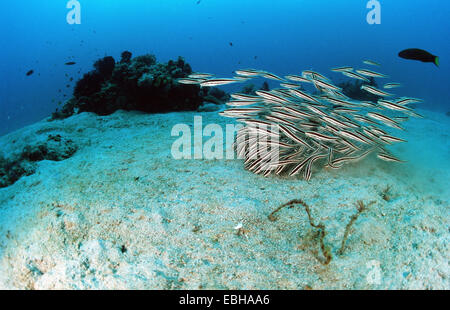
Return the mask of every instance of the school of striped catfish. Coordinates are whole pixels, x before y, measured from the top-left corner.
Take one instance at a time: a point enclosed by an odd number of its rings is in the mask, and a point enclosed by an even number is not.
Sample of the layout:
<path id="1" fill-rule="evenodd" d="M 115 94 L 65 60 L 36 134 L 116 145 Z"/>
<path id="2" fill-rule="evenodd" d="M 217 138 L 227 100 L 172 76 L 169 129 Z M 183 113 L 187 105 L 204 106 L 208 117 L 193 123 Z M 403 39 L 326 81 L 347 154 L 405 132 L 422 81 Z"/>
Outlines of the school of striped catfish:
<path id="1" fill-rule="evenodd" d="M 281 88 L 256 91 L 254 95 L 239 93 L 230 94 L 232 99 L 226 104 L 230 107 L 219 113 L 223 116 L 233 118 L 245 125 L 237 133 L 234 146 L 239 158 L 244 158 L 245 168 L 252 172 L 266 176 L 272 174 L 303 175 L 304 180 L 310 180 L 313 170 L 322 167 L 339 170 L 345 164 L 359 161 L 374 152 L 380 160 L 391 162 L 404 162 L 389 151 L 386 147 L 394 143 L 403 143 L 407 141 L 389 133 L 393 130 L 404 130 L 401 124 L 410 117 L 422 117 L 409 105 L 423 101 L 419 99 L 406 97 L 397 98 L 387 90 L 401 87 L 401 83 L 385 83 L 382 90 L 368 84 L 362 84 L 361 89 L 378 97 L 378 102 L 354 100 L 345 95 L 340 87 L 334 85 L 330 79 L 316 71 L 306 70 L 299 75 L 288 75 L 283 78 L 267 71 L 248 69 L 235 71 L 236 76 L 232 78 L 217 78 L 207 73 L 195 73 L 177 81 L 183 84 L 195 84 L 205 87 L 219 86 L 234 83 L 242 83 L 254 78 L 265 78 L 279 82 Z M 367 69 L 355 69 L 349 66 L 330 69 L 351 78 L 369 83 L 369 78 L 387 79 L 387 75 Z M 379 63 L 365 59 L 364 65 L 380 67 Z M 303 88 L 307 83 L 313 87 L 313 91 L 308 92 Z"/>

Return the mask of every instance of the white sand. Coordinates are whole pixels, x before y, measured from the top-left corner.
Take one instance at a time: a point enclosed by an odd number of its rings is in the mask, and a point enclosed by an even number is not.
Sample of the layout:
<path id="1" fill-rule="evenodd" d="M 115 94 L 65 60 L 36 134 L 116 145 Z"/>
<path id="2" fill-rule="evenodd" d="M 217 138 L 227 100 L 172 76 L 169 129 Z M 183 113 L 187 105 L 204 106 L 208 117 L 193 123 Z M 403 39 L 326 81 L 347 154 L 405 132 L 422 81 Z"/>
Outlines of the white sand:
<path id="1" fill-rule="evenodd" d="M 173 160 L 170 151 L 174 138 L 170 134 L 173 125 L 179 123 L 192 124 L 195 113 L 176 113 L 160 115 L 147 115 L 120 111 L 106 118 L 84 113 L 63 121 L 41 122 L 0 138 L 1 149 L 7 153 L 15 152 L 31 141 L 56 133 L 73 140 L 80 147 L 73 157 L 61 162 L 39 162 L 37 172 L 0 191 L 0 288 L 42 289 L 301 289 L 309 287 L 316 289 L 450 289 L 449 247 L 450 173 L 450 119 L 442 114 L 420 111 L 427 115 L 426 119 L 411 120 L 406 126 L 409 131 L 403 135 L 409 142 L 396 148 L 398 157 L 408 160 L 407 164 L 385 163 L 372 157 L 337 171 L 316 171 L 311 181 L 276 177 L 264 178 L 245 171 L 241 160 Z M 315 221 L 324 223 L 328 233 L 324 242 L 332 249 L 333 259 L 329 265 L 323 266 L 316 257 L 321 256 L 315 230 L 310 226 L 304 209 L 297 207 L 280 211 L 277 222 L 268 221 L 268 215 L 281 204 L 300 197 L 311 206 Z M 343 256 L 337 255 L 346 225 L 356 210 L 356 200 L 376 202 L 354 222 Z M 229 120 L 212 113 L 202 113 L 204 125 L 211 123 L 225 124 Z M 387 184 L 392 186 L 389 201 L 382 200 L 381 193 Z M 242 222 L 245 234 L 239 236 L 234 227 Z"/>

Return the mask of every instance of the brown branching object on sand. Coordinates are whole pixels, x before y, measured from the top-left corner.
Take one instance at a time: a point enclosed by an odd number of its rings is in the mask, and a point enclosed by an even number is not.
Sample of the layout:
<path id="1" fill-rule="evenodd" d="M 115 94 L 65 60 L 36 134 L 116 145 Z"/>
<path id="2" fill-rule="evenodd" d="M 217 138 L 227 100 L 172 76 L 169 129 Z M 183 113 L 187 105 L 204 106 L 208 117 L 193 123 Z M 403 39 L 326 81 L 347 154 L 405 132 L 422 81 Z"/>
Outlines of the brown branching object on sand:
<path id="1" fill-rule="evenodd" d="M 307 214 L 310 226 L 317 229 L 319 239 L 320 247 L 323 257 L 318 257 L 319 262 L 324 265 L 328 265 L 331 261 L 333 257 L 330 248 L 326 246 L 324 240 L 327 234 L 325 225 L 322 223 L 315 224 L 311 214 L 311 209 L 309 205 L 300 199 L 294 199 L 280 206 L 271 213 L 268 217 L 269 220 L 273 222 L 277 221 L 276 213 L 285 208 L 292 208 L 296 205 L 301 205 L 304 207 Z M 362 200 L 358 200 L 356 204 L 357 208 L 357 211 L 351 218 L 345 229 L 344 236 L 341 242 L 341 246 L 338 252 L 338 255 L 342 255 L 345 249 L 346 242 L 350 233 L 350 229 L 361 214 L 366 211 L 369 206 L 375 203 L 375 200 L 366 205 Z"/>
<path id="2" fill-rule="evenodd" d="M 321 251 L 324 257 L 318 260 L 324 265 L 327 265 L 331 262 L 332 258 L 331 252 L 324 242 L 324 239 L 326 235 L 326 231 L 325 227 L 322 223 L 316 224 L 314 222 L 311 215 L 311 211 L 309 205 L 304 202 L 303 200 L 299 199 L 294 199 L 282 205 L 272 212 L 268 217 L 271 222 L 276 221 L 275 214 L 282 209 L 286 207 L 292 208 L 294 205 L 299 204 L 304 207 L 307 214 L 310 225 L 318 230 L 319 239 Z"/>
<path id="3" fill-rule="evenodd" d="M 374 201 L 370 202 L 367 206 L 360 200 L 358 200 L 356 204 L 357 208 L 357 212 L 352 216 L 349 222 L 346 226 L 343 239 L 342 238 L 341 246 L 338 252 L 338 255 L 342 255 L 345 249 L 345 245 L 347 240 L 352 226 L 361 214 L 362 213 L 367 210 L 367 208 L 371 205 L 375 203 Z"/>

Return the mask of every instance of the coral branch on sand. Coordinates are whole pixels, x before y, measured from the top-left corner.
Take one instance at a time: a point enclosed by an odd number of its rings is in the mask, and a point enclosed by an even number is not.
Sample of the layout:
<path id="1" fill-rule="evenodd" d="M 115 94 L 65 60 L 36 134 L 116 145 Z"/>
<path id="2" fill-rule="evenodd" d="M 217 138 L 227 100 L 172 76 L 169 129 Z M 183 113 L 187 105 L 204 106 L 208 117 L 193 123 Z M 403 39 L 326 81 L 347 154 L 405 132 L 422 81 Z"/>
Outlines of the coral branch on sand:
<path id="1" fill-rule="evenodd" d="M 360 200 L 358 200 L 356 206 L 357 204 L 357 211 L 351 218 L 349 222 L 346 226 L 343 239 L 342 238 L 341 246 L 338 252 L 339 255 L 342 255 L 344 253 L 346 241 L 347 241 L 350 230 L 352 226 L 361 214 L 362 213 L 367 210 L 367 208 L 371 205 L 375 203 L 374 201 L 370 202 L 367 206 Z"/>
<path id="2" fill-rule="evenodd" d="M 386 146 L 406 141 L 391 134 L 391 128 L 403 130 L 400 123 L 407 120 L 409 116 L 422 117 L 409 105 L 422 100 L 411 98 L 401 98 L 391 99 L 392 94 L 377 88 L 374 77 L 387 79 L 386 75 L 365 69 L 353 71 L 352 67 L 332 69 L 356 80 L 335 86 L 328 78 L 319 73 L 309 70 L 303 71 L 301 76 L 289 75 L 283 78 L 266 71 L 250 69 L 236 71 L 237 76 L 233 78 L 216 78 L 208 74 L 197 74 L 192 78 L 178 80 L 183 84 L 197 84 L 202 87 L 241 83 L 257 77 L 273 80 L 279 83 L 281 88 L 270 90 L 253 91 L 252 87 L 247 88 L 241 93 L 231 94 L 232 100 L 227 103 L 231 108 L 219 113 L 223 116 L 233 118 L 245 125 L 238 132 L 235 145 L 235 149 L 239 157 L 245 159 L 245 168 L 257 174 L 269 175 L 286 173 L 292 176 L 303 173 L 303 178 L 307 180 L 311 178 L 314 167 L 319 166 L 332 169 L 339 169 L 346 164 L 359 161 L 372 153 L 376 153 L 379 159 L 390 162 L 403 162 L 388 151 Z M 304 86 L 311 89 L 305 91 Z"/>
<path id="3" fill-rule="evenodd" d="M 318 234 L 321 251 L 323 255 L 323 258 L 318 258 L 323 265 L 327 265 L 331 262 L 332 258 L 331 252 L 329 248 L 325 245 L 324 241 L 326 234 L 326 230 L 324 224 L 320 223 L 319 224 L 315 224 L 312 218 L 311 211 L 309 205 L 304 202 L 303 200 L 299 199 L 294 199 L 282 205 L 272 212 L 268 217 L 270 221 L 276 221 L 275 214 L 282 209 L 287 207 L 291 208 L 298 203 L 304 207 L 308 217 L 309 223 L 314 228 L 318 229 Z"/>
<path id="4" fill-rule="evenodd" d="M 311 209 L 309 205 L 300 199 L 294 199 L 280 206 L 276 209 L 268 216 L 269 220 L 273 222 L 277 220 L 275 214 L 284 208 L 291 208 L 298 204 L 303 206 L 307 214 L 310 226 L 317 229 L 317 233 L 319 240 L 320 247 L 323 257 L 318 257 L 318 260 L 324 265 L 328 265 L 331 261 L 333 257 L 330 248 L 326 246 L 324 240 L 327 233 L 325 225 L 322 223 L 315 224 L 311 214 Z M 350 220 L 346 226 L 343 238 L 341 242 L 341 246 L 337 253 L 338 255 L 342 255 L 345 249 L 345 247 L 351 228 L 361 214 L 366 211 L 369 206 L 376 202 L 373 201 L 366 205 L 359 199 L 356 204 L 357 208 L 357 212 L 350 218 Z"/>
<path id="5" fill-rule="evenodd" d="M 382 199 L 386 201 L 390 201 L 391 199 L 391 189 L 392 189 L 391 185 L 386 185 L 386 186 L 381 193 L 381 195 Z"/>

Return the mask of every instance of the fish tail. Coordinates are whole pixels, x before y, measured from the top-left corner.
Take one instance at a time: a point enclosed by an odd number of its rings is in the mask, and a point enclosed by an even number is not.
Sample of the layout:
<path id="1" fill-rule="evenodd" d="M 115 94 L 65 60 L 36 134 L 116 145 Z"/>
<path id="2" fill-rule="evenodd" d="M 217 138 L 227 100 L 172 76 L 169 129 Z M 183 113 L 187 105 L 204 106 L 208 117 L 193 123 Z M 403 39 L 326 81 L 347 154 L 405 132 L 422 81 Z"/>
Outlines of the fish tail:
<path id="1" fill-rule="evenodd" d="M 437 67 L 439 67 L 439 57 L 437 56 L 435 56 L 435 58 L 434 62 Z"/>

